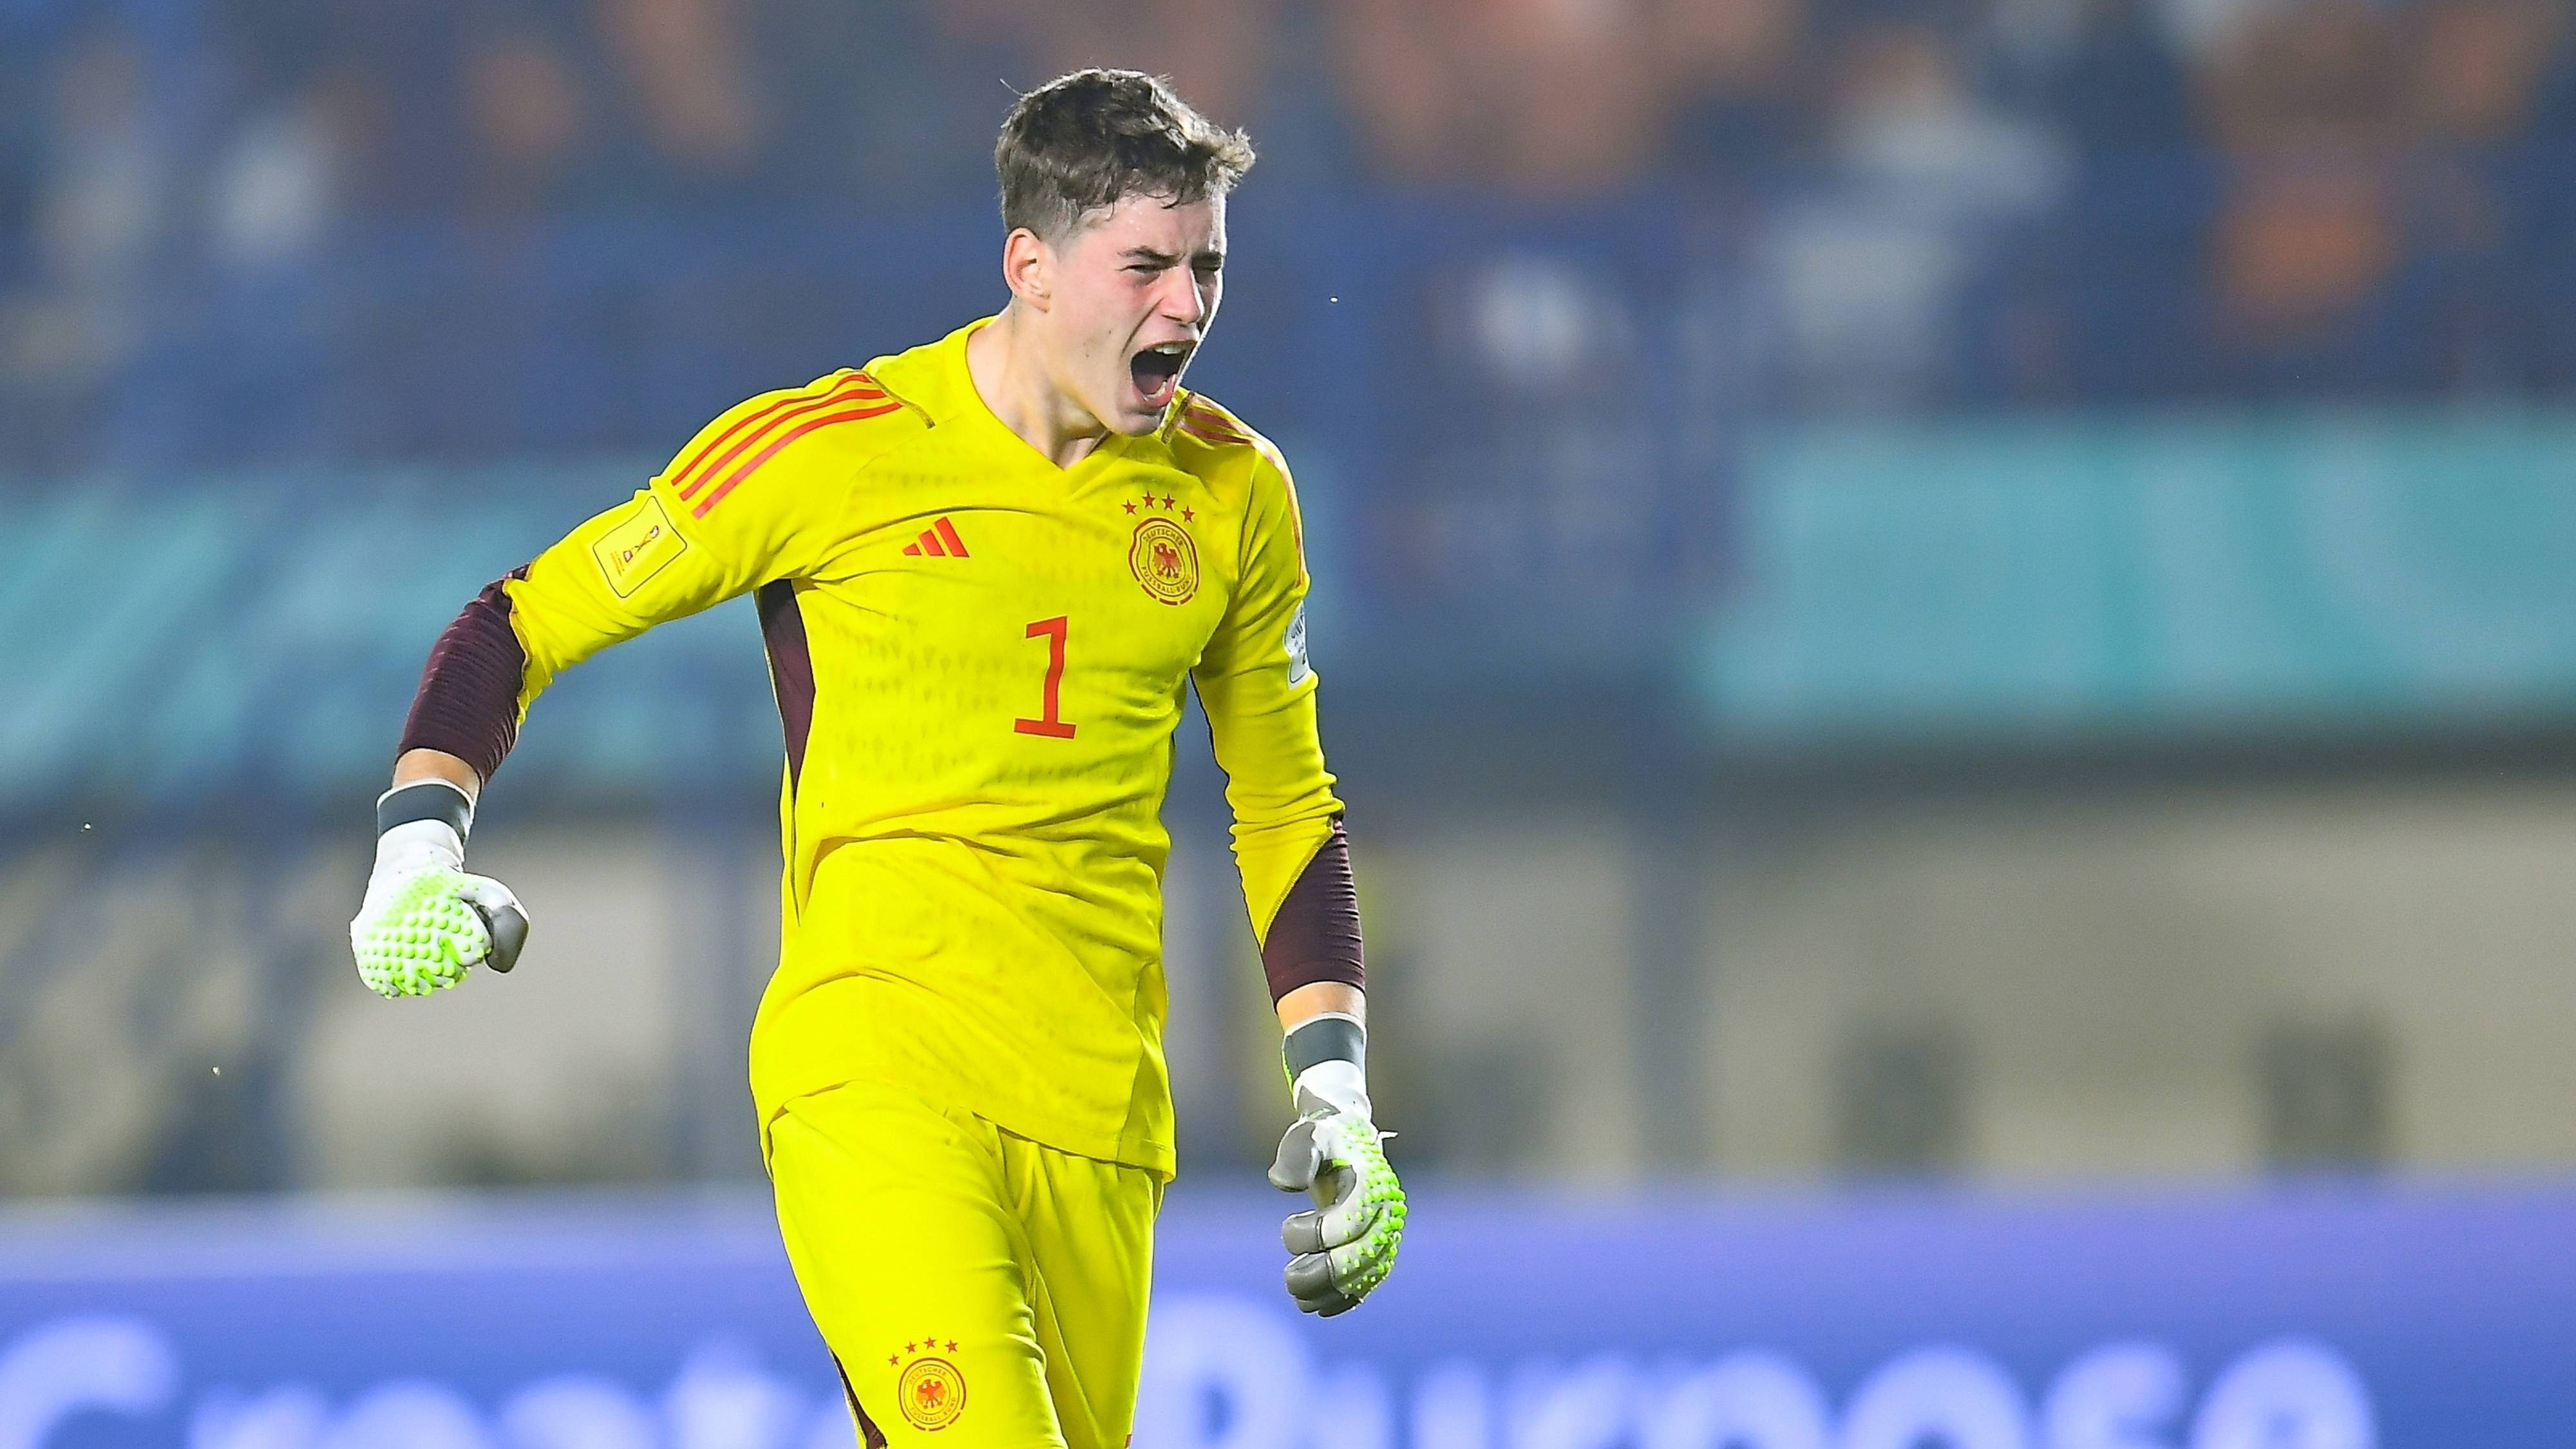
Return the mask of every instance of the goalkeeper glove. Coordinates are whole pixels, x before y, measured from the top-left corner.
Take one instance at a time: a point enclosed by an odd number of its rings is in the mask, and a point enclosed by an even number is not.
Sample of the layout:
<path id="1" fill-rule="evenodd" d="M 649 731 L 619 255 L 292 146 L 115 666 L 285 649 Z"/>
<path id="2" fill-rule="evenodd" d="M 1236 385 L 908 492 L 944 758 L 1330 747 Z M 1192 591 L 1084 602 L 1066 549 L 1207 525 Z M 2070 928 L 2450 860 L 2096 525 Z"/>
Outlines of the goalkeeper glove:
<path id="1" fill-rule="evenodd" d="M 1354 1018 L 1333 1012 L 1304 1021 L 1288 1034 L 1283 1048 L 1299 1120 L 1286 1131 L 1268 1179 L 1283 1191 L 1307 1191 L 1315 1207 L 1289 1216 L 1282 1225 L 1283 1244 L 1293 1256 L 1284 1274 L 1288 1291 L 1301 1310 L 1329 1317 L 1352 1309 L 1385 1279 L 1396 1258 L 1406 1217 L 1405 1195 L 1380 1146 L 1383 1135 L 1373 1124 L 1364 1076 L 1365 1030 Z"/>
<path id="2" fill-rule="evenodd" d="M 473 805 L 463 789 L 442 779 L 397 786 L 378 800 L 379 841 L 374 869 L 350 933 L 358 973 L 369 988 L 388 998 L 424 994 L 457 984 L 478 961 L 506 973 L 515 963 L 529 928 L 525 909 L 501 882 L 462 871 Z"/>

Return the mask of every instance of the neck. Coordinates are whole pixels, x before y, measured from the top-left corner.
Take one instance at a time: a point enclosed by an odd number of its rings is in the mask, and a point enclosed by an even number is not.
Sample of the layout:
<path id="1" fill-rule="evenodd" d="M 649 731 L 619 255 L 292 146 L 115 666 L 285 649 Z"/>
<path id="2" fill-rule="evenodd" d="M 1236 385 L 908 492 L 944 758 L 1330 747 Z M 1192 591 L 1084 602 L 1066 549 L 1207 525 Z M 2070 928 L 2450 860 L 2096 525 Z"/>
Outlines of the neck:
<path id="1" fill-rule="evenodd" d="M 993 321 L 969 336 L 966 349 L 970 379 L 985 405 L 1008 429 L 1061 468 L 1071 468 L 1103 441 L 1109 430 L 1054 383 L 1045 366 L 1032 320 L 1015 300 Z"/>

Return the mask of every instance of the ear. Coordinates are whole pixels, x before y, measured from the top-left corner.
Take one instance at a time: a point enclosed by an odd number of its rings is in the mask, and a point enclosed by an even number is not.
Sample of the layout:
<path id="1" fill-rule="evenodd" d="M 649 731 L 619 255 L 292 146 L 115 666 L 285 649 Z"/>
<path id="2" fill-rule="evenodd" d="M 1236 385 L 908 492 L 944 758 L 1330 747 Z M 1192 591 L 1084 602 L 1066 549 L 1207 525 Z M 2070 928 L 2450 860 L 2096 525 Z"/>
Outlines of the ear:
<path id="1" fill-rule="evenodd" d="M 1052 248 L 1032 230 L 1023 226 L 1012 231 L 1005 241 L 1003 260 L 1004 279 L 1015 300 L 1041 312 L 1046 311 L 1051 300 L 1054 260 Z"/>

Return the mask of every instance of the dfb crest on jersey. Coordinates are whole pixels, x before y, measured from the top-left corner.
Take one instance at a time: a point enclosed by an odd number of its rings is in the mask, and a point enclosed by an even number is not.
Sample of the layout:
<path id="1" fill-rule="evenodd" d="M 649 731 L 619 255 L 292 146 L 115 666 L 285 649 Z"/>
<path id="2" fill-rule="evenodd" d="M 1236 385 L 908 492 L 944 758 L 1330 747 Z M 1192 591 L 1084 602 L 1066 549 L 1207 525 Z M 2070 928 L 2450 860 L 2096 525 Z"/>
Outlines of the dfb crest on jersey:
<path id="1" fill-rule="evenodd" d="M 1132 537 L 1128 558 L 1132 574 L 1148 594 L 1163 604 L 1178 605 L 1192 600 L 1199 588 L 1200 567 L 1195 545 L 1186 529 L 1169 518 L 1150 517 L 1139 522 Z"/>

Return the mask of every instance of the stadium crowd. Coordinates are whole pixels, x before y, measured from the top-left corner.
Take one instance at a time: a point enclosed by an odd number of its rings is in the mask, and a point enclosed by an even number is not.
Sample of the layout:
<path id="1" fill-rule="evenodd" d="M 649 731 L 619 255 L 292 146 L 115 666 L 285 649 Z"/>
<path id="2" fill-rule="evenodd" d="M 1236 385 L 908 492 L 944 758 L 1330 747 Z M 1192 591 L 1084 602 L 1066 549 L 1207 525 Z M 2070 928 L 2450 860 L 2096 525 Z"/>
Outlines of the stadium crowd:
<path id="1" fill-rule="evenodd" d="M 824 203 L 875 212 L 975 202 L 1005 91 L 1088 62 L 1161 70 L 1214 114 L 1247 124 L 1264 150 L 1264 189 L 1299 198 L 1473 192 L 1534 212 L 1607 197 L 1661 196 L 1686 219 L 1687 272 L 1768 338 L 1764 403 L 1795 410 L 2244 396 L 2530 393 L 2576 384 L 2576 252 L 2563 240 L 2576 200 L 2576 35 L 2565 0 L 1343 0 L 552 0 L 504 5 L 399 0 L 28 0 L 0 9 L 0 411 L 16 468 L 80 462 L 98 403 L 183 315 L 214 305 L 266 317 L 334 250 L 429 223 L 502 238 L 573 218 L 646 218 L 722 227 L 777 208 Z"/>

